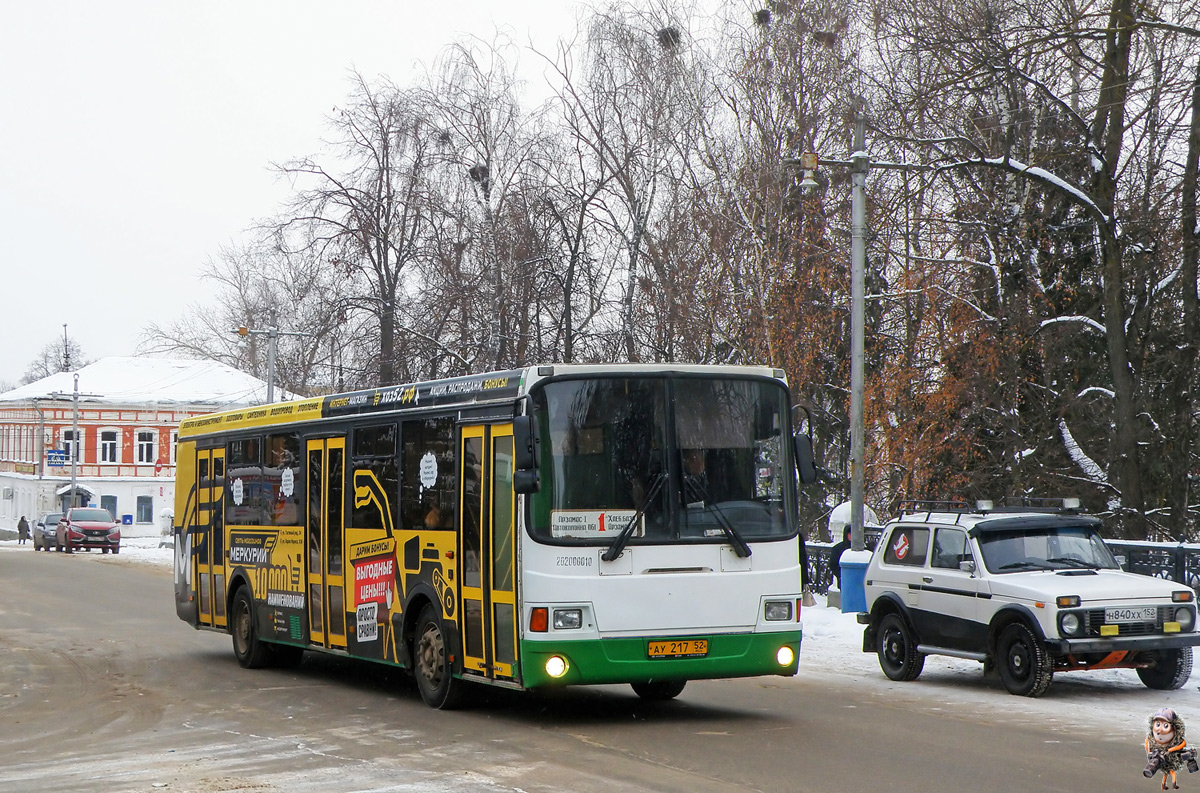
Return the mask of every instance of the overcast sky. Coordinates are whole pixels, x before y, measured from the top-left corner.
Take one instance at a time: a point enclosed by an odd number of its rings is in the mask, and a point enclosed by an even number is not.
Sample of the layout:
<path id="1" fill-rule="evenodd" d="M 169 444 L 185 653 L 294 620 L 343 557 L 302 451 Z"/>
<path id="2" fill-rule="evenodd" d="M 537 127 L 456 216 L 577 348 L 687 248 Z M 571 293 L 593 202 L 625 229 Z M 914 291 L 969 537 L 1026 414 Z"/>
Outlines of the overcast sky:
<path id="1" fill-rule="evenodd" d="M 573 31 L 579 6 L 570 0 L 458 0 L 452 3 L 368 0 L 327 0 L 323 2 L 73 0 L 69 2 L 8 1 L 0 28 L 0 283 L 4 288 L 0 384 L 15 385 L 40 350 L 67 330 L 90 358 L 133 354 L 142 328 L 152 320 L 163 324 L 208 293 L 197 272 L 222 246 L 240 240 L 244 229 L 277 209 L 287 190 L 270 172 L 269 163 L 320 152 L 325 116 L 350 93 L 348 71 L 353 67 L 370 79 L 382 74 L 399 84 L 410 83 L 450 42 L 473 34 L 491 42 L 498 27 L 516 42 L 548 51 Z M 521 55 L 532 83 L 537 82 L 536 56 Z"/>

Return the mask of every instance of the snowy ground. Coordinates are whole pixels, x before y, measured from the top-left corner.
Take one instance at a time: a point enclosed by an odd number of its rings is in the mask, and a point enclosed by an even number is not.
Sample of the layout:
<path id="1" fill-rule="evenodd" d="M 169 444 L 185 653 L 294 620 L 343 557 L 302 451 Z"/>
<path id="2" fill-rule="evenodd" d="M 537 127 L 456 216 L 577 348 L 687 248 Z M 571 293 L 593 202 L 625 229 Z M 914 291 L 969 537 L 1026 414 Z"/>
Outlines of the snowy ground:
<path id="1" fill-rule="evenodd" d="M 1032 699 L 1009 695 L 995 676 L 984 678 L 980 663 L 943 657 L 927 657 L 924 672 L 916 682 L 893 683 L 881 673 L 875 655 L 861 652 L 862 630 L 854 616 L 826 606 L 824 596 L 817 596 L 817 604 L 803 611 L 804 636 L 798 680 L 828 679 L 831 684 L 852 685 L 884 700 L 905 702 L 914 709 L 928 712 L 974 710 L 987 719 L 1031 724 L 1047 730 L 1049 742 L 1055 742 L 1054 733 L 1065 733 L 1084 726 L 1114 740 L 1140 742 L 1145 734 L 1148 715 L 1162 706 L 1174 707 L 1186 723 L 1200 719 L 1200 659 L 1190 681 L 1179 691 L 1161 692 L 1145 688 L 1132 670 L 1113 670 L 1057 674 L 1044 697 Z M 173 548 L 160 548 L 158 536 L 124 538 L 120 555 L 84 554 L 99 563 L 150 565 L 169 569 L 173 562 Z M 0 541 L 0 553 L 6 554 L 33 553 L 32 544 L 18 545 L 16 540 Z"/>

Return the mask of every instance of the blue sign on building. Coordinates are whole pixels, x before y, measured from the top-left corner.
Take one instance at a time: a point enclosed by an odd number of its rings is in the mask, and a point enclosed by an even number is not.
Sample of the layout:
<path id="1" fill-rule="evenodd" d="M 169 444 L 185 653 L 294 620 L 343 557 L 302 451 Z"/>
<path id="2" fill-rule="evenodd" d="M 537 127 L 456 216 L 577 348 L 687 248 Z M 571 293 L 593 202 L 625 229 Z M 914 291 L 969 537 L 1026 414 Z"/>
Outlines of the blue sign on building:
<path id="1" fill-rule="evenodd" d="M 67 461 L 67 454 L 65 450 L 51 449 L 46 451 L 47 459 L 47 465 L 53 467 L 60 467 L 65 465 Z"/>

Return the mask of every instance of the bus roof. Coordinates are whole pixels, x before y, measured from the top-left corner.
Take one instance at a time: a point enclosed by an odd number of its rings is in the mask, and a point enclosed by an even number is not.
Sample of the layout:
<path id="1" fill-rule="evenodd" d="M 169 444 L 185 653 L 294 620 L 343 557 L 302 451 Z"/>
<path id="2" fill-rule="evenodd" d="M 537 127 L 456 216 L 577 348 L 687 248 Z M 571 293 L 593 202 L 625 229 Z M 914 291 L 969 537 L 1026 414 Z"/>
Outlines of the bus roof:
<path id="1" fill-rule="evenodd" d="M 313 398 L 263 405 L 193 417 L 181 422 L 179 436 L 183 439 L 222 431 L 284 425 L 299 422 L 379 412 L 386 412 L 423 407 L 466 407 L 513 400 L 525 394 L 538 381 L 553 378 L 598 375 L 698 375 L 756 377 L 776 379 L 786 383 L 783 370 L 756 366 L 675 364 L 555 364 L 374 388 Z"/>

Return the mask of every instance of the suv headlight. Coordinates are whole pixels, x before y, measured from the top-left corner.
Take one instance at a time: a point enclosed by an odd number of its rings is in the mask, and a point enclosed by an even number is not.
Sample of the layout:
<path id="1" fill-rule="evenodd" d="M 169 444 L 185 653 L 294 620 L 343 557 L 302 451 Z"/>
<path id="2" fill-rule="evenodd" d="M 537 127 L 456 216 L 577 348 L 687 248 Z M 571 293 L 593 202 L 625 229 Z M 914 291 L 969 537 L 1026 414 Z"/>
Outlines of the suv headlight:
<path id="1" fill-rule="evenodd" d="M 1192 631 L 1195 625 L 1195 612 L 1189 607 L 1180 607 L 1175 610 L 1174 615 L 1174 621 L 1178 622 L 1182 632 L 1188 632 Z"/>
<path id="2" fill-rule="evenodd" d="M 1080 635 L 1083 631 L 1084 627 L 1081 615 L 1077 612 L 1064 612 L 1059 615 L 1059 624 L 1060 632 L 1065 636 L 1071 637 Z"/>

